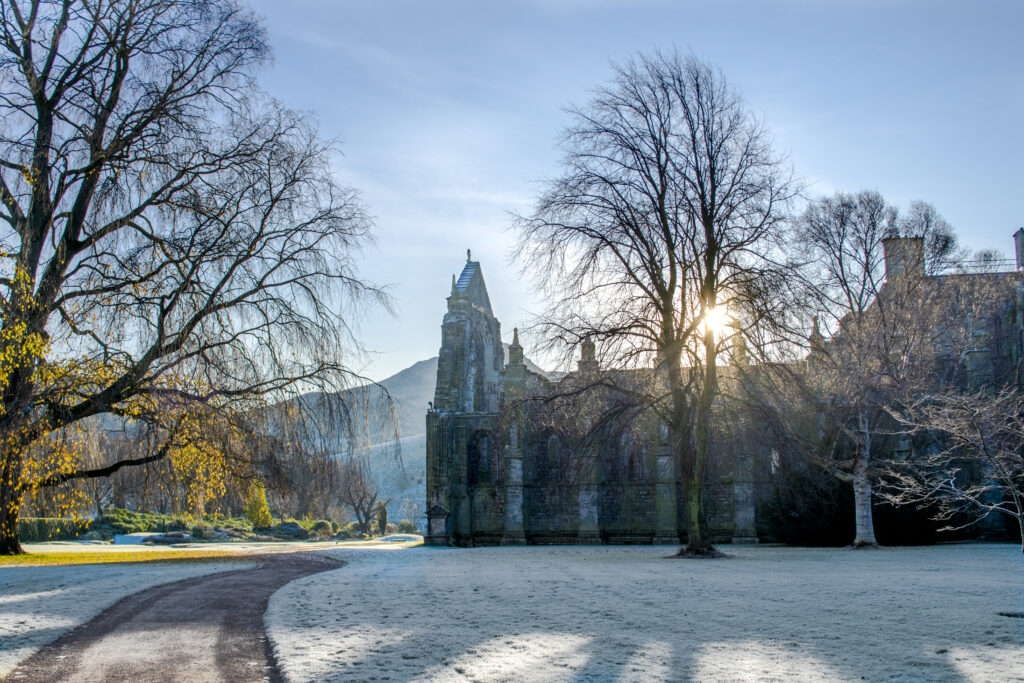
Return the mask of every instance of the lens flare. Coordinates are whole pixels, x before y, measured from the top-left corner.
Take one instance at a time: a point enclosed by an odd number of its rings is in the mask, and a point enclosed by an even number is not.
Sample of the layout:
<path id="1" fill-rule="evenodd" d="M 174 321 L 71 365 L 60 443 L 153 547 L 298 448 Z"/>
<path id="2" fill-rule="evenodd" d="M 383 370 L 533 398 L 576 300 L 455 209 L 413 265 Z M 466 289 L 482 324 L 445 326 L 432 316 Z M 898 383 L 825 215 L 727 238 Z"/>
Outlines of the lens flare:
<path id="1" fill-rule="evenodd" d="M 724 307 L 716 307 L 706 310 L 704 318 L 704 325 L 706 330 L 710 330 L 717 334 L 723 332 L 728 327 L 731 322 L 731 318 Z"/>

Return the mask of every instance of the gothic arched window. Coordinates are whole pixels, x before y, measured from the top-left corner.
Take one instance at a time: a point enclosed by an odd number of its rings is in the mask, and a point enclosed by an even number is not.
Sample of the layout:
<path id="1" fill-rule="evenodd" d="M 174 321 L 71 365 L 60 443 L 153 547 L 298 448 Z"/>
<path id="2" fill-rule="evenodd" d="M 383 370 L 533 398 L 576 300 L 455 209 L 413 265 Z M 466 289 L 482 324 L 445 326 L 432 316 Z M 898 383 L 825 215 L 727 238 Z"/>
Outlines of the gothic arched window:
<path id="1" fill-rule="evenodd" d="M 561 462 L 561 446 L 559 438 L 555 435 L 551 435 L 547 442 L 547 451 L 546 455 L 547 465 L 547 470 L 551 479 L 555 480 L 559 477 Z"/>
<path id="2" fill-rule="evenodd" d="M 467 456 L 467 473 L 468 483 L 470 486 L 492 482 L 490 443 L 489 436 L 484 432 L 477 432 L 470 440 Z"/>
<path id="3" fill-rule="evenodd" d="M 635 450 L 631 450 L 628 455 L 627 470 L 627 479 L 630 481 L 638 481 L 641 477 L 641 466 L 639 460 L 639 455 Z"/>
<path id="4" fill-rule="evenodd" d="M 623 433 L 620 438 L 619 443 L 619 451 L 617 461 L 616 475 L 615 478 L 620 481 L 627 480 L 632 480 L 633 476 L 632 474 L 636 466 L 633 443 L 631 436 L 627 433 Z"/>

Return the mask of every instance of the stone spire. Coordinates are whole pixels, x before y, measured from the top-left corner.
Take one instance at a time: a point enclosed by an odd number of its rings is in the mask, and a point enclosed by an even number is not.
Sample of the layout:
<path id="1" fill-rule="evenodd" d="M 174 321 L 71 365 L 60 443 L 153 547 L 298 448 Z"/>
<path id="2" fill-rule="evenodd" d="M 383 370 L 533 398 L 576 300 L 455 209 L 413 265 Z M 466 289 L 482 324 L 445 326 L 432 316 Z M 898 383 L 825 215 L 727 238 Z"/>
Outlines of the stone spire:
<path id="1" fill-rule="evenodd" d="M 590 373 L 596 373 L 599 369 L 599 364 L 596 358 L 596 346 L 589 335 L 581 342 L 581 357 L 578 363 L 578 370 L 581 374 Z"/>
<path id="2" fill-rule="evenodd" d="M 456 277 L 454 273 L 452 274 L 451 291 L 451 295 L 455 295 L 456 293 Z"/>
<path id="3" fill-rule="evenodd" d="M 522 365 L 524 361 L 524 355 L 523 348 L 520 344 L 518 332 L 518 328 L 514 328 L 514 333 L 513 340 L 509 347 L 509 358 L 508 365 Z"/>
<path id="4" fill-rule="evenodd" d="M 731 356 L 732 364 L 736 366 L 744 366 L 749 365 L 749 360 L 747 352 L 746 341 L 744 336 L 738 328 L 734 338 Z"/>
<path id="5" fill-rule="evenodd" d="M 814 316 L 812 326 L 812 330 L 808 338 L 811 356 L 816 356 L 824 353 L 825 349 L 824 345 L 825 341 L 823 336 L 820 331 L 819 324 L 819 320 L 818 316 Z"/>

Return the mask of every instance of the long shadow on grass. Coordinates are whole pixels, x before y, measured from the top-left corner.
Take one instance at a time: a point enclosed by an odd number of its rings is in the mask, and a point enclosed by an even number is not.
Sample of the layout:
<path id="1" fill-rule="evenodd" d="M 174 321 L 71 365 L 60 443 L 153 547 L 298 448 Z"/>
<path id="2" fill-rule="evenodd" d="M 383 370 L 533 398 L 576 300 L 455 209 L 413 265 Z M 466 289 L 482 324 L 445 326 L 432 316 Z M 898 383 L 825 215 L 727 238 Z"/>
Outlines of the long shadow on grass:
<path id="1" fill-rule="evenodd" d="M 1010 548 L 980 546 L 893 549 L 867 553 L 833 550 L 752 548 L 732 550 L 733 558 L 710 561 L 667 560 L 660 548 L 504 548 L 457 550 L 416 549 L 360 558 L 344 570 L 301 580 L 278 593 L 284 621 L 270 631 L 301 672 L 302 657 L 321 657 L 322 675 L 389 675 L 403 679 L 441 677 L 587 680 L 787 677 L 853 679 L 898 676 L 934 680 L 962 680 L 952 653 L 1024 650 L 1024 638 L 1013 618 L 997 623 L 996 611 L 1005 607 L 1007 586 L 1020 588 L 1018 563 Z M 289 650 L 288 638 L 297 639 L 299 650 Z M 328 641 L 307 643 L 301 640 L 319 637 Z"/>

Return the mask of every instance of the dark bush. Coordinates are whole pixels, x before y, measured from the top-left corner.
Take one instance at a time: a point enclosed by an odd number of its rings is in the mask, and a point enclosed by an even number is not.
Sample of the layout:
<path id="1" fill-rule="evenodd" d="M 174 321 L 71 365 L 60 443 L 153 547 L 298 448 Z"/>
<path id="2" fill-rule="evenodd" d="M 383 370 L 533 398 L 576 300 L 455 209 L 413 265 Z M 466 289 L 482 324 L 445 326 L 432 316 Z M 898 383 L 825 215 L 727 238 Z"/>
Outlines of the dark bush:
<path id="1" fill-rule="evenodd" d="M 769 536 L 778 541 L 791 545 L 816 546 L 845 546 L 852 542 L 854 535 L 853 497 L 852 488 L 818 467 L 808 465 L 780 471 L 773 480 L 771 492 L 760 505 L 757 513 L 759 524 Z"/>
<path id="2" fill-rule="evenodd" d="M 409 534 L 416 533 L 416 528 L 414 523 L 411 520 L 405 519 L 401 520 L 397 526 L 397 531 L 400 533 L 404 533 Z"/>
<path id="3" fill-rule="evenodd" d="M 843 482 L 819 467 L 807 465 L 781 472 L 774 478 L 771 492 L 758 508 L 759 525 L 775 540 L 791 545 L 814 546 L 844 546 L 852 543 L 855 533 L 853 490 L 849 483 Z M 910 505 L 896 506 L 880 502 L 876 497 L 872 510 L 876 540 L 882 545 L 917 545 L 934 543 L 940 540 L 966 537 L 962 534 L 941 533 L 937 530 L 946 524 L 933 520 L 934 510 Z"/>

